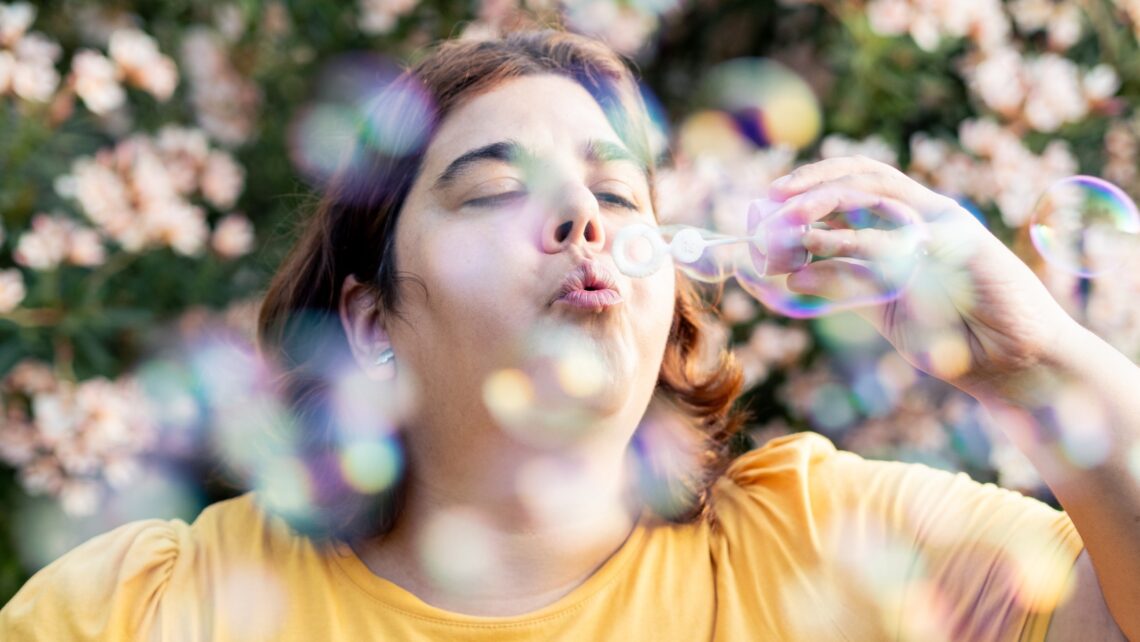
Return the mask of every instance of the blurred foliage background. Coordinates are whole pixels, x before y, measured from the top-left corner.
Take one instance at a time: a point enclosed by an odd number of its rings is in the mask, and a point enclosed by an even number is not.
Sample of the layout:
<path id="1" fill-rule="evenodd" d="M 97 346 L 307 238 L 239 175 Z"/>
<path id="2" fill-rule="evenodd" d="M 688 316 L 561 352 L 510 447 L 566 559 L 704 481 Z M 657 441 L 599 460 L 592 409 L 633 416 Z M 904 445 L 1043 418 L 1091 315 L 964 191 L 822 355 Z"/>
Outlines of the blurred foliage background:
<path id="1" fill-rule="evenodd" d="M 604 39 L 634 62 L 671 154 L 662 178 L 662 217 L 732 231 L 749 199 L 762 195 L 768 182 L 801 162 L 857 152 L 893 164 L 966 205 L 1029 261 L 1073 315 L 1131 356 L 1140 355 L 1140 324 L 1135 307 L 1140 267 L 1129 264 L 1106 279 L 1080 279 L 1043 263 L 1026 241 L 1025 227 L 1038 197 L 1055 180 L 1081 172 L 1103 177 L 1136 192 L 1139 3 L 1128 0 L 972 0 L 952 3 L 917 0 L 362 0 L 64 1 L 0 4 L 0 468 L 0 604 L 37 568 L 81 540 L 133 518 L 194 516 L 204 503 L 233 492 L 209 454 L 221 436 L 211 389 L 217 363 L 195 359 L 218 337 L 248 347 L 260 292 L 291 241 L 302 212 L 335 164 L 365 96 L 441 38 L 489 38 L 518 20 L 518 13 Z M 1050 499 L 1028 464 L 990 428 L 971 400 L 916 372 L 887 350 L 870 329 L 846 314 L 808 322 L 776 315 L 730 284 L 721 297 L 721 339 L 733 342 L 748 374 L 752 418 L 743 448 L 790 431 L 814 429 L 867 456 L 926 462 Z M 701 87 L 727 61 L 759 58 L 780 73 L 744 106 L 719 104 Z"/>

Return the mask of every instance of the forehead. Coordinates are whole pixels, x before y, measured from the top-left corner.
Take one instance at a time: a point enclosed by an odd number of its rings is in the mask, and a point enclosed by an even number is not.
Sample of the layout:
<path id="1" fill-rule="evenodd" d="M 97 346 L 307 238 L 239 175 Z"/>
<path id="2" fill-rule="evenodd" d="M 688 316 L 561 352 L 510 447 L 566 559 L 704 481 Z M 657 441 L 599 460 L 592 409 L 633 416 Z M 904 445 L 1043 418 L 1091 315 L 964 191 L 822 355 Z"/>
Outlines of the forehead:
<path id="1" fill-rule="evenodd" d="M 453 158 L 471 149 L 509 138 L 516 140 L 543 156 L 558 153 L 576 153 L 585 141 L 598 140 L 622 144 L 601 108 L 585 88 L 571 79 L 554 75 L 534 75 L 509 80 L 463 103 L 446 118 L 429 146 L 425 158 L 425 173 L 429 176 L 439 172 Z"/>

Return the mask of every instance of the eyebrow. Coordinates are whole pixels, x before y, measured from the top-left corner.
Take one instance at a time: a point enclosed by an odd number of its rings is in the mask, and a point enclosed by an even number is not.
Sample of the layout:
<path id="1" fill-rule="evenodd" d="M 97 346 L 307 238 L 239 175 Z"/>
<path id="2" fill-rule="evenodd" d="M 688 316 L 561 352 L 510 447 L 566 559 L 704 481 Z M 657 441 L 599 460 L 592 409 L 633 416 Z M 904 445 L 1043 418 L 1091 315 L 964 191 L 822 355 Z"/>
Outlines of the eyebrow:
<path id="1" fill-rule="evenodd" d="M 442 188 L 447 186 L 473 165 L 485 161 L 493 161 L 517 165 L 525 158 L 535 158 L 517 141 L 510 139 L 471 149 L 452 161 L 434 182 L 434 188 Z M 633 163 L 648 179 L 649 173 L 646 163 L 639 159 L 623 146 L 612 142 L 594 139 L 587 142 L 583 149 L 583 156 L 588 162 L 601 163 L 623 161 Z"/>

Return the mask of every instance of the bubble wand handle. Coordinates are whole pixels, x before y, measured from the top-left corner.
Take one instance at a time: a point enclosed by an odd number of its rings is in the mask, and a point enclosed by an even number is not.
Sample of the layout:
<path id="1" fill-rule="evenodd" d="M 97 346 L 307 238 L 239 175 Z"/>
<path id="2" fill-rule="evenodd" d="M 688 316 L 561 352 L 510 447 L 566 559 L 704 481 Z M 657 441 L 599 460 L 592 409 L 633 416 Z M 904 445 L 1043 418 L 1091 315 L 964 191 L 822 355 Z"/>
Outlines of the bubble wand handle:
<path id="1" fill-rule="evenodd" d="M 645 277 L 655 273 L 671 257 L 682 269 L 702 261 L 725 262 L 725 258 L 707 251 L 711 248 L 736 244 L 746 244 L 755 270 L 762 275 L 786 274 L 795 271 L 810 262 L 811 257 L 801 243 L 809 225 L 792 225 L 765 215 L 779 205 L 761 199 L 752 203 L 748 211 L 749 234 L 742 236 L 726 235 L 691 226 L 677 225 L 660 228 L 645 224 L 636 224 L 625 227 L 616 234 L 613 246 L 613 256 L 618 269 L 628 276 Z M 732 274 L 734 265 L 719 265 L 719 272 L 726 276 Z"/>

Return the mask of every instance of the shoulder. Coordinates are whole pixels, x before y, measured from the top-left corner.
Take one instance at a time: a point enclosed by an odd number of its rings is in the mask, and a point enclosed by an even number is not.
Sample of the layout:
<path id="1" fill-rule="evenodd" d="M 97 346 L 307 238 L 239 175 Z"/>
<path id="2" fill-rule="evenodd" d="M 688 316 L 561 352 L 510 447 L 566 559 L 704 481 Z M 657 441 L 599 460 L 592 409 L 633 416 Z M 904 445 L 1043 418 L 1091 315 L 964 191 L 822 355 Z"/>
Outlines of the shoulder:
<path id="1" fill-rule="evenodd" d="M 225 549 L 243 546 L 247 535 L 266 531 L 268 521 L 251 496 L 246 495 L 207 507 L 191 525 L 179 520 L 146 520 L 129 523 L 85 542 L 36 573 L 0 612 L 0 638 L 14 641 L 49 640 L 136 639 L 140 631 L 149 630 L 161 616 L 163 600 L 171 593 L 194 589 L 197 570 L 212 557 L 225 554 Z"/>
<path id="2" fill-rule="evenodd" d="M 0 613 L 0 637 L 11 641 L 50 640 L 127 639 L 149 624 L 155 614 L 154 606 L 166 590 L 173 575 L 181 564 L 182 551 L 190 546 L 190 527 L 182 521 L 146 520 L 127 524 L 87 541 L 41 570 L 28 581 Z"/>

